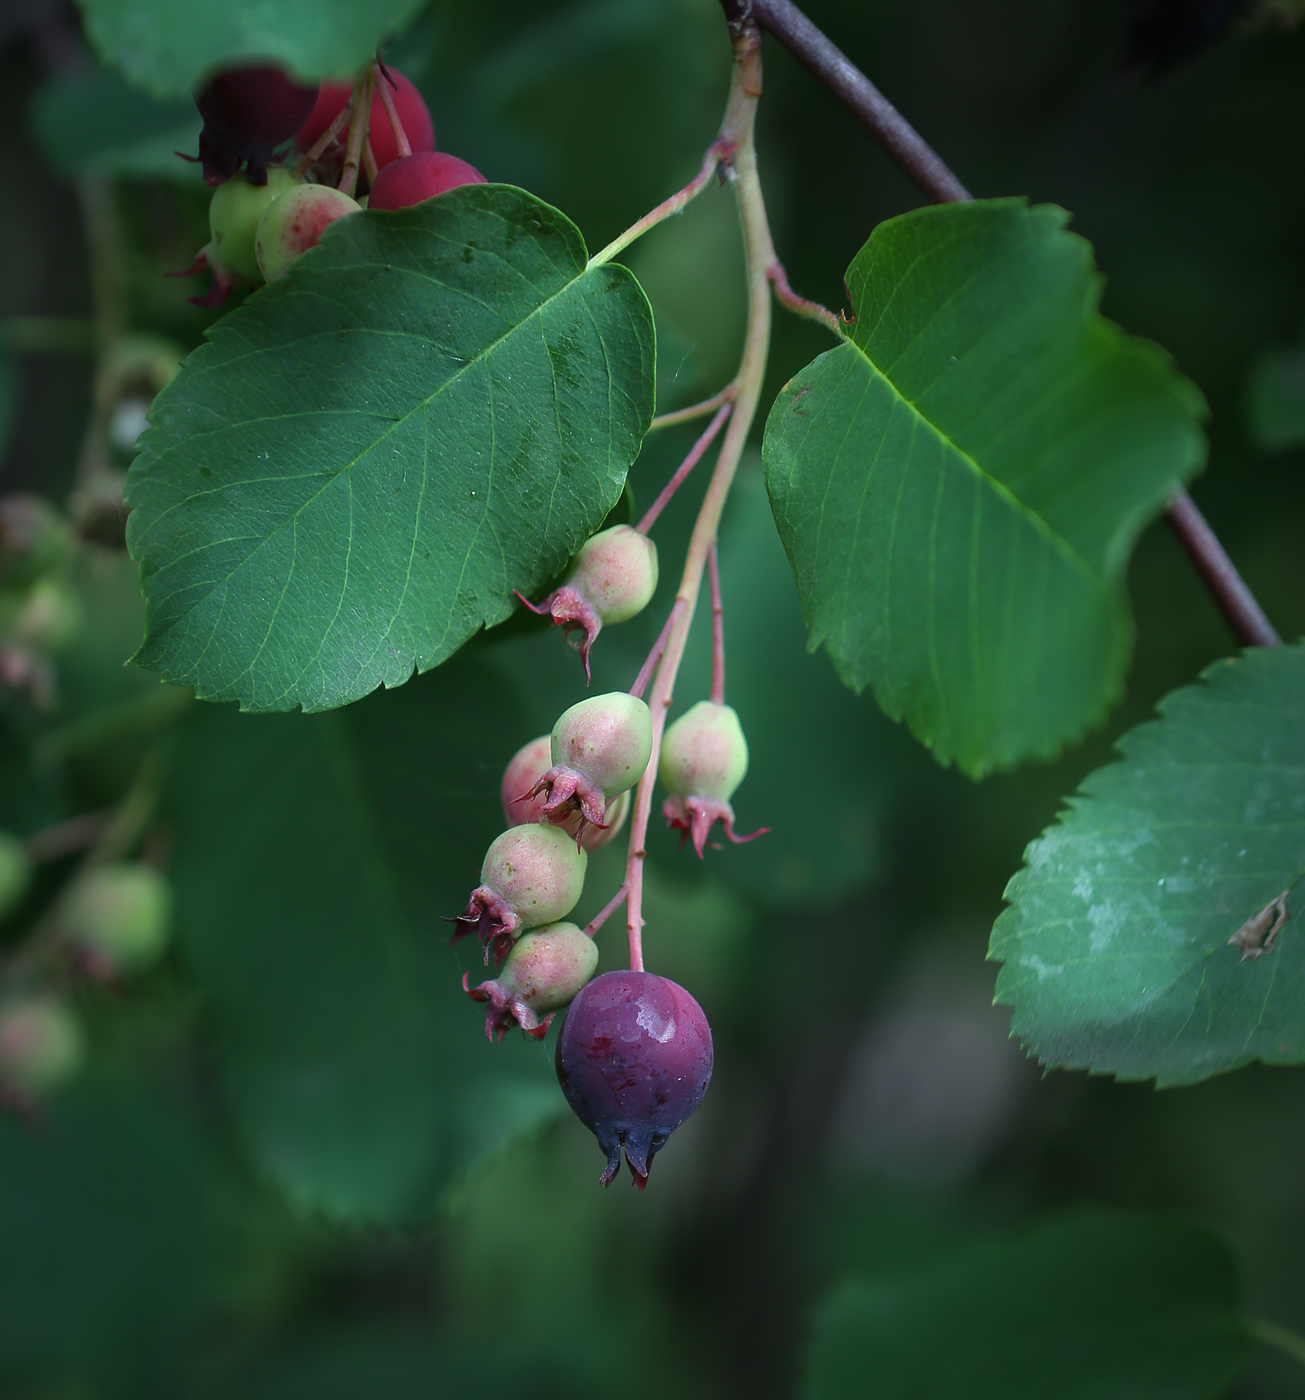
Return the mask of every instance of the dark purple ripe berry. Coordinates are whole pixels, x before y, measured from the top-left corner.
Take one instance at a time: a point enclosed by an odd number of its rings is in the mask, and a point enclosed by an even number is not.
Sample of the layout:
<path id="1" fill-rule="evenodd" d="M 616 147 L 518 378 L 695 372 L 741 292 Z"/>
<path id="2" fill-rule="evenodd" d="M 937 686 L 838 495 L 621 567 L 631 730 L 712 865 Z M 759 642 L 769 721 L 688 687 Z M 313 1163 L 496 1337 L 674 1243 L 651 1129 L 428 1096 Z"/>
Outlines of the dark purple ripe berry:
<path id="1" fill-rule="evenodd" d="M 581 1121 L 593 1132 L 609 1161 L 599 1181 L 608 1186 L 619 1170 L 622 1147 L 636 1185 L 645 1188 L 652 1158 L 674 1130 L 693 1113 L 707 1090 L 713 1067 L 712 1037 L 706 1017 L 695 999 L 674 981 L 641 971 L 612 971 L 599 976 L 582 988 L 566 1013 L 556 1046 L 556 1070 L 564 1095 Z"/>
<path id="2" fill-rule="evenodd" d="M 233 176 L 243 160 L 248 162 L 247 179 L 252 186 L 265 184 L 267 164 L 276 147 L 292 138 L 312 111 L 317 97 L 318 86 L 302 87 L 277 67 L 249 66 L 221 71 L 195 93 L 195 101 L 204 123 L 200 138 L 200 156 L 207 184 L 219 185 Z"/>

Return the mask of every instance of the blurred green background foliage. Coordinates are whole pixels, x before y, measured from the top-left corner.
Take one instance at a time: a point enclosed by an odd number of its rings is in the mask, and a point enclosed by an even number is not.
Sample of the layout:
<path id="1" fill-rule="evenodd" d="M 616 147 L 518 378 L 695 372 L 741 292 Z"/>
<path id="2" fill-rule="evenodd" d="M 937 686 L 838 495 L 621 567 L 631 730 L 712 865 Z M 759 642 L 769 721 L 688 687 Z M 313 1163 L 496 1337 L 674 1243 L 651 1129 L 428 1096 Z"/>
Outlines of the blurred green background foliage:
<path id="1" fill-rule="evenodd" d="M 193 704 L 123 663 L 141 635 L 134 567 L 110 543 L 86 553 L 75 580 L 90 619 L 61 662 L 54 713 L 7 701 L 0 722 L 1 821 L 19 835 L 118 800 L 147 751 L 166 772 L 160 817 L 179 901 L 177 946 L 164 965 L 126 993 L 81 995 L 88 1068 L 38 1124 L 0 1120 L 0 1390 L 19 1396 L 627 1396 L 787 1397 L 799 1392 L 816 1306 L 849 1274 L 886 1289 L 911 1272 L 1075 1204 L 1198 1215 L 1233 1246 L 1252 1311 L 1305 1328 L 1305 1077 L 1254 1068 L 1180 1092 L 1037 1070 L 1008 1038 L 984 950 L 1020 854 L 1125 729 L 1235 644 L 1166 527 L 1144 537 L 1129 577 L 1139 633 L 1127 698 L 1102 729 L 1057 762 L 973 783 L 933 759 L 812 654 L 752 451 L 721 529 L 731 697 L 749 736 L 753 767 L 735 802 L 742 830 L 769 824 L 770 837 L 696 861 L 660 829 L 650 836 L 648 965 L 693 989 L 716 1033 L 716 1078 L 702 1109 L 659 1158 L 647 1194 L 596 1187 L 602 1158 L 553 1088 L 550 1043 L 489 1046 L 457 983 L 471 955 L 447 949 L 439 916 L 460 908 L 499 820 L 496 785 L 505 760 L 580 695 L 579 665 L 548 628 L 517 617 L 433 673 L 332 715 L 252 718 Z M 1210 466 L 1193 491 L 1284 637 L 1305 633 L 1305 448 L 1256 408 L 1292 370 L 1305 321 L 1305 27 L 1245 23 L 1193 60 L 1150 80 L 1118 78 L 1126 6 L 1072 0 L 810 0 L 809 13 L 885 90 L 977 195 L 1022 194 L 1068 207 L 1106 276 L 1105 314 L 1164 346 L 1210 401 Z M 720 119 L 730 55 L 716 0 L 435 0 L 389 54 L 428 98 L 440 147 L 559 206 L 596 249 L 692 175 Z M 10 199 L 0 225 L 0 318 L 92 318 L 116 295 L 121 325 L 193 348 L 213 319 L 171 278 L 207 239 L 207 191 L 170 149 L 193 147 L 198 125 L 186 103 L 156 103 L 95 68 L 70 10 L 13 0 L 0 13 Z M 758 148 L 777 244 L 795 288 L 837 308 L 843 271 L 876 223 L 921 201 L 850 115 L 770 42 Z M 627 255 L 657 312 L 661 407 L 709 394 L 733 373 L 744 316 L 742 265 L 730 192 L 716 188 Z M 93 359 L 82 347 L 34 348 L 16 322 L 0 372 L 4 489 L 64 499 L 75 484 L 92 402 Z M 599 640 L 594 688 L 625 688 L 661 625 L 656 607 Z M 642 511 L 694 437 L 688 427 L 650 437 L 632 473 L 627 510 Z M 779 314 L 765 400 L 827 343 L 819 328 Z M 1300 1393 L 1292 1361 L 1259 1352 L 1231 1393 L 1260 1400 Z M 663 581 L 675 574 L 696 506 L 690 487 L 658 525 Z M 581 917 L 596 913 L 620 879 L 620 841 L 592 861 Z M 683 700 L 706 693 L 710 639 L 699 624 L 677 690 Z M 60 874 L 48 870 L 0 936 L 19 939 Z M 600 936 L 603 970 L 623 960 L 618 920 Z"/>

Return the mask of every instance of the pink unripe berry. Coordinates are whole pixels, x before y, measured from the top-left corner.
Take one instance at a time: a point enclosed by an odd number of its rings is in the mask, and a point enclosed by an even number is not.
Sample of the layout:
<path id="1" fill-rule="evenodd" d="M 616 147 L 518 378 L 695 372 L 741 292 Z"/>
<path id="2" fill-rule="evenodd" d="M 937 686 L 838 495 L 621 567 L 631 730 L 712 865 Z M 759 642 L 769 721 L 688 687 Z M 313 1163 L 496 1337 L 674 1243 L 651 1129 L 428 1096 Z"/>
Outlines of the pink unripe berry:
<path id="1" fill-rule="evenodd" d="M 704 701 L 697 703 L 665 731 L 659 765 L 659 776 L 668 794 L 662 809 L 671 827 L 691 836 L 698 855 L 702 857 L 709 830 L 719 820 L 729 841 L 740 844 L 765 833 L 765 827 L 745 837 L 734 833 L 735 816 L 729 801 L 747 773 L 749 751 L 736 713 L 731 706 Z"/>
<path id="2" fill-rule="evenodd" d="M 319 242 L 327 227 L 339 218 L 359 212 L 360 204 L 340 191 L 323 185 L 301 185 L 276 197 L 261 215 L 255 238 L 255 250 L 258 267 L 269 283 L 285 274 L 291 264 Z"/>
<path id="3" fill-rule="evenodd" d="M 434 148 L 434 129 L 429 109 L 413 83 L 394 68 L 387 70 L 393 82 L 390 92 L 412 152 L 428 152 Z M 327 81 L 322 83 L 311 113 L 297 132 L 295 138 L 298 149 L 305 152 L 315 144 L 348 103 L 352 89 L 351 82 Z M 374 91 L 369 114 L 368 135 L 378 166 L 384 168 L 399 157 L 397 139 L 378 91 Z M 383 74 L 377 81 L 387 81 Z"/>
<path id="4" fill-rule="evenodd" d="M 25 1104 L 59 1086 L 75 1074 L 82 1061 L 83 1043 L 80 1025 L 63 1002 L 52 997 L 36 995 L 13 999 L 0 1005 L 0 1091 L 6 1090 Z"/>
<path id="5" fill-rule="evenodd" d="M 226 181 L 215 190 L 210 203 L 209 216 L 211 239 L 209 247 L 211 263 L 252 282 L 261 282 L 262 276 L 255 250 L 256 233 L 263 213 L 277 197 L 301 183 L 291 171 L 274 165 L 266 172 L 266 182 L 261 185 L 251 184 L 245 175 L 239 174 Z"/>
<path id="6" fill-rule="evenodd" d="M 622 1149 L 637 1186 L 645 1188 L 652 1158 L 678 1126 L 693 1113 L 707 1090 L 714 1065 L 711 1031 L 700 1005 L 681 985 L 642 971 L 613 971 L 593 979 L 577 995 L 566 1013 L 557 1042 L 555 1062 L 559 1082 L 573 1111 L 595 1135 L 608 1160 L 600 1181 L 606 1187 L 619 1171 Z"/>
<path id="7" fill-rule="evenodd" d="M 393 161 L 382 168 L 370 191 L 368 208 L 394 210 L 413 206 L 463 185 L 486 182 L 484 176 L 467 162 L 443 152 L 423 151 Z"/>
<path id="8" fill-rule="evenodd" d="M 658 558 L 655 543 L 628 525 L 619 525 L 592 536 L 580 550 L 563 585 L 537 605 L 522 599 L 533 612 L 550 615 L 569 641 L 572 633 L 584 633 L 578 644 L 588 678 L 590 649 L 604 624 L 626 621 L 639 613 L 650 602 L 658 583 Z"/>
<path id="9" fill-rule="evenodd" d="M 453 941 L 474 932 L 480 939 L 488 962 L 491 950 L 500 962 L 523 931 L 563 919 L 581 898 L 588 856 L 567 834 L 551 826 L 529 824 L 512 827 L 493 841 L 482 864 L 481 885 L 474 891 L 465 912 L 456 919 L 459 925 Z"/>
<path id="10" fill-rule="evenodd" d="M 491 1003 L 486 1018 L 486 1037 L 499 1040 L 515 1023 L 537 1040 L 544 1037 L 557 1009 L 567 1005 L 596 972 L 598 954 L 595 942 L 573 923 L 559 922 L 529 931 L 516 942 L 496 978 L 473 989 L 468 986 L 469 978 L 464 973 L 463 986 L 474 1000 Z"/>
<path id="11" fill-rule="evenodd" d="M 92 974 L 110 979 L 144 971 L 161 957 L 169 941 L 172 907 L 171 892 L 164 877 L 146 865 L 121 863 L 96 867 L 79 878 L 72 888 L 60 913 L 60 925 L 66 939 L 83 956 Z"/>
<path id="12" fill-rule="evenodd" d="M 532 797 L 522 797 L 532 791 L 552 766 L 550 735 L 545 734 L 523 746 L 510 761 L 504 772 L 500 791 L 505 818 L 510 824 L 539 822 L 544 819 L 547 797 L 541 792 Z M 605 845 L 622 829 L 630 810 L 630 794 L 628 790 L 606 804 L 605 827 L 584 823 L 583 813 L 576 811 L 559 824 L 559 829 L 579 839 L 583 849 L 591 852 Z"/>

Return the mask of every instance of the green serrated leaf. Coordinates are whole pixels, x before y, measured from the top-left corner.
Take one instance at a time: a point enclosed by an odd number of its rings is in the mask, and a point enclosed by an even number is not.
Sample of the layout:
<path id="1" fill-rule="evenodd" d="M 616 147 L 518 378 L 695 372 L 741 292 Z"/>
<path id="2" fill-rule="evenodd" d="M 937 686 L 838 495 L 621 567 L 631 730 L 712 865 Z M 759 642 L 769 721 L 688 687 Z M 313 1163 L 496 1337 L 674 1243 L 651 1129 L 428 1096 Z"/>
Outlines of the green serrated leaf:
<path id="1" fill-rule="evenodd" d="M 1128 337 L 1096 312 L 1102 284 L 1085 241 L 1066 232 L 1067 213 L 1054 207 L 998 200 L 923 209 L 880 225 L 850 267 L 847 280 L 856 319 L 845 343 L 821 356 L 785 386 L 768 418 L 764 449 L 768 491 L 797 581 L 813 649 L 824 642 L 841 677 L 856 690 L 869 684 L 887 714 L 905 721 L 936 755 L 974 775 L 1053 755 L 1099 720 L 1121 693 L 1133 636 L 1123 577 L 1133 542 L 1179 482 L 1194 476 L 1203 461 L 1202 397 L 1155 346 Z"/>
<path id="2" fill-rule="evenodd" d="M 88 37 L 104 61 L 120 68 L 132 81 L 162 97 L 187 94 L 216 68 L 243 61 L 275 62 L 309 79 L 350 71 L 366 60 L 383 40 L 401 28 L 422 8 L 423 0 L 214 0 L 78 0 Z"/>
<path id="3" fill-rule="evenodd" d="M 1221 1393 L 1246 1360 L 1252 1342 L 1243 1315 L 1235 1262 L 1221 1239 L 1201 1227 L 1176 1220 L 1123 1216 L 1095 1210 L 1075 1214 L 1005 1242 L 978 1247 L 903 1279 L 849 1281 L 819 1311 L 804 1393 L 806 1400 L 899 1400 L 1097 1400 L 1109 1396 L 1156 1400 L 1206 1400 Z"/>
<path id="4" fill-rule="evenodd" d="M 479 184 L 395 213 L 363 213 L 332 224 L 321 245 L 218 326 L 157 399 L 128 480 L 129 548 L 142 565 L 148 631 L 137 660 L 209 699 L 236 699 L 249 710 L 323 709 L 356 700 L 380 685 L 395 686 L 446 659 L 480 627 L 496 624 L 558 571 L 618 499 L 653 412 L 655 339 L 649 306 L 634 276 L 615 264 L 588 268 L 580 232 L 560 212 L 515 188 Z"/>
<path id="5" fill-rule="evenodd" d="M 995 999 L 1015 1008 L 1011 1029 L 1048 1066 L 1088 1069 L 1167 1085 L 1192 1083 L 1251 1062 L 1305 1063 L 1305 900 L 1298 885 L 1305 868 L 1305 645 L 1252 651 L 1209 668 L 1200 684 L 1179 690 L 1161 702 L 1161 718 L 1130 731 L 1119 743 L 1125 760 L 1092 773 L 1065 813 L 1026 851 L 1026 864 L 1005 891 L 1011 904 L 994 927 L 989 957 L 1003 962 Z"/>
<path id="6" fill-rule="evenodd" d="M 1305 347 L 1293 350 L 1272 352 L 1261 357 L 1252 368 L 1246 388 L 1246 413 L 1251 436 L 1257 445 L 1267 451 L 1281 451 L 1305 445 Z"/>
<path id="7" fill-rule="evenodd" d="M 176 152 L 197 153 L 201 120 L 192 100 L 158 101 L 132 87 L 117 73 L 94 70 L 48 81 L 38 92 L 31 108 L 31 124 L 46 157 L 55 168 L 68 175 L 92 174 L 125 177 L 161 177 L 202 187 L 203 179 L 199 166 L 180 159 Z"/>
<path id="8" fill-rule="evenodd" d="M 175 875 L 184 957 L 210 1008 L 226 1086 L 237 1120 L 261 1168 L 298 1206 L 341 1218 L 394 1224 L 429 1219 L 469 1166 L 516 1134 L 564 1110 L 546 1048 L 515 1036 L 495 1046 L 485 1040 L 483 1013 L 460 990 L 462 967 L 477 981 L 488 975 L 465 942 L 453 953 L 441 915 L 459 912 L 475 884 L 484 847 L 501 827 L 496 776 L 482 755 L 495 752 L 495 737 L 518 730 L 491 670 L 466 657 L 436 676 L 336 716 L 247 718 L 208 706 L 192 716 L 170 803 L 178 836 Z"/>

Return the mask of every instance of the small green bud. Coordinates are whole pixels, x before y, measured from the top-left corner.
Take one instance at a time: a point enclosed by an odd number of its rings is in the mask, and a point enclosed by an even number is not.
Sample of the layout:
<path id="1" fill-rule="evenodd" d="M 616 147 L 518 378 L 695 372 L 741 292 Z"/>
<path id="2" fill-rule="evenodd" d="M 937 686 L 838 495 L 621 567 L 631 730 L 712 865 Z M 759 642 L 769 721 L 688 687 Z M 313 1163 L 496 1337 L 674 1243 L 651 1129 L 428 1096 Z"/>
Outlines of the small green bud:
<path id="1" fill-rule="evenodd" d="M 171 892 L 163 876 L 146 865 L 122 863 L 96 867 L 80 878 L 72 888 L 61 913 L 61 926 L 66 937 L 108 976 L 124 976 L 145 970 L 160 958 L 169 941 L 172 906 Z"/>

